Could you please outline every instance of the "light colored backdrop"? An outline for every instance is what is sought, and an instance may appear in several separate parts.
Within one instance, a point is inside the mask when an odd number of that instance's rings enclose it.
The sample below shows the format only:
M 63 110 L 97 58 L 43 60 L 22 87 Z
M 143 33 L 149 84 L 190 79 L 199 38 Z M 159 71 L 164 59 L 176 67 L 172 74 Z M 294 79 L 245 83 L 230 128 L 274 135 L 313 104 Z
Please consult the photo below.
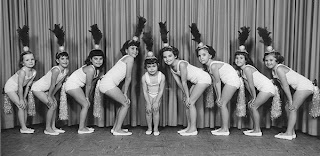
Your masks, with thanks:
M 201 67 L 195 55 L 195 43 L 193 42 L 188 25 L 194 22 L 198 24 L 204 43 L 213 46 L 217 52 L 217 59 L 232 64 L 234 57 L 234 53 L 238 47 L 237 39 L 239 27 L 248 26 L 252 29 L 247 43 L 247 47 L 258 69 L 263 73 L 270 76 L 269 72 L 264 66 L 262 61 L 264 48 L 256 31 L 256 27 L 268 27 L 274 40 L 274 46 L 285 58 L 285 64 L 310 79 L 320 79 L 320 34 L 319 30 L 320 24 L 320 3 L 316 0 L 30 0 L 1 0 L 0 5 L 0 32 L 1 86 L 3 87 L 7 79 L 18 70 L 18 61 L 21 48 L 18 39 L 16 29 L 26 24 L 30 27 L 30 49 L 34 52 L 37 62 L 35 68 L 38 72 L 37 79 L 44 75 L 54 64 L 54 54 L 58 49 L 55 38 L 48 28 L 53 28 L 54 24 L 61 24 L 66 32 L 66 41 L 65 46 L 70 55 L 70 72 L 74 71 L 82 65 L 89 52 L 93 48 L 91 34 L 88 30 L 92 24 L 98 24 L 103 34 L 103 39 L 101 45 L 106 54 L 106 70 L 110 69 L 121 56 L 119 49 L 126 40 L 130 39 L 133 35 L 138 15 L 145 17 L 147 21 L 146 30 L 151 30 L 155 41 L 154 50 L 157 55 L 161 45 L 158 22 L 167 21 L 169 32 L 169 42 L 180 50 L 180 58 L 188 61 L 192 64 Z M 164 69 L 168 80 L 164 94 L 161 109 L 161 126 L 167 126 L 186 125 L 185 111 L 181 99 L 181 93 L 170 74 Z M 135 64 L 130 96 L 132 104 L 124 124 L 133 126 L 146 125 L 144 110 L 144 101 L 140 79 L 144 71 L 142 62 L 146 51 L 142 50 Z M 197 103 L 198 119 L 197 123 L 199 128 L 220 126 L 220 116 L 217 112 L 216 107 L 212 109 L 205 108 L 201 98 Z M 312 135 L 320 135 L 320 119 L 312 119 L 308 114 L 308 105 L 304 104 L 301 108 L 296 128 Z M 104 108 L 104 118 L 94 120 L 91 109 L 89 113 L 88 124 L 100 126 L 112 126 L 115 113 L 115 103 L 106 97 Z M 240 128 L 253 126 L 248 118 L 238 119 L 234 114 L 235 102 L 229 104 L 231 115 L 230 126 Z M 286 117 L 270 122 L 269 111 L 270 105 L 261 108 L 263 126 L 268 128 L 273 125 L 282 126 Z M 63 123 L 70 125 L 78 123 L 80 106 L 70 99 L 69 104 L 69 110 L 70 120 Z M 11 128 L 19 124 L 15 114 L 4 114 L 2 109 L 1 122 L 2 128 Z M 46 109 L 43 104 L 37 102 L 37 116 L 32 118 L 29 124 L 43 123 Z M 3 106 L 3 99 L 1 95 L 0 100 Z

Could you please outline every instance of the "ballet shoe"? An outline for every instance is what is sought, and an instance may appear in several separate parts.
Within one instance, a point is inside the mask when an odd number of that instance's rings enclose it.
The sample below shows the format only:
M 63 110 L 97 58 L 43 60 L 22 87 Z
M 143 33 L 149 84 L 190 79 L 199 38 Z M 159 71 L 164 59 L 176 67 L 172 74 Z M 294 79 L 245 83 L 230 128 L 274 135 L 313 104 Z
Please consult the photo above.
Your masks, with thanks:
M 86 128 L 90 131 L 94 131 L 96 129 L 89 127 Z
M 218 131 L 222 128 L 217 128 L 219 129 L 212 130 L 211 133 L 213 133 Z
M 56 129 L 53 131 L 60 133 L 65 133 L 65 130 L 60 129 Z
M 152 134 L 152 133 L 151 129 L 150 131 L 148 130 L 144 133 L 148 135 Z
M 253 132 L 255 130 L 246 130 L 242 132 L 244 133 L 244 134 Z
M 34 132 L 34 130 L 28 129 L 26 130 L 20 129 L 20 133 L 25 134 L 33 134 Z
M 176 132 L 180 134 L 181 133 L 187 132 L 186 131 L 186 129 L 183 129 Z
M 285 135 L 282 134 L 284 133 L 280 133 L 276 135 L 275 134 L 275 138 L 288 140 L 292 140 L 293 138 L 292 134 L 291 136 Z
M 292 137 L 294 139 L 298 136 L 295 134 L 293 134 Z
M 132 135 L 132 133 L 130 132 L 120 133 L 115 131 L 114 130 L 113 135 L 118 136 L 125 136 Z
M 59 135 L 59 133 L 55 131 L 54 132 L 50 132 L 46 130 L 44 130 L 44 134 L 51 135 Z
M 130 131 L 127 129 L 122 129 L 122 131 L 126 132 Z M 114 131 L 112 128 L 110 132 L 113 133 Z
M 90 131 L 82 131 L 78 130 L 78 134 L 86 134 L 93 133 L 93 131 L 88 130 Z
M 155 137 L 156 136 L 159 136 L 160 134 L 160 132 L 158 131 L 153 133 Z
M 189 132 L 191 133 L 184 132 L 180 133 L 180 135 L 185 136 L 194 136 L 198 134 L 198 131 L 193 131 L 195 132 Z
M 262 136 L 262 132 L 258 132 L 254 133 L 252 132 L 248 132 L 243 134 L 246 134 L 244 135 L 251 136 Z
M 217 132 L 212 132 L 213 135 L 222 136 L 226 136 L 230 135 L 230 134 L 229 130 L 228 132 L 223 132 L 215 131 Z

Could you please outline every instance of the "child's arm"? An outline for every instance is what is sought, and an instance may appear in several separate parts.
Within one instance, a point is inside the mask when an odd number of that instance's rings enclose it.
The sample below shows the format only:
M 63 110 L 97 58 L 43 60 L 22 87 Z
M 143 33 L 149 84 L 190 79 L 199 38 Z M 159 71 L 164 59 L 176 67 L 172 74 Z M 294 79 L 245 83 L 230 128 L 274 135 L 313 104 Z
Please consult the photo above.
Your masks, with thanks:
M 25 75 L 26 74 L 25 71 L 21 70 L 18 72 L 18 92 L 19 100 L 19 104 L 18 104 L 20 108 L 24 109 L 25 108 L 25 104 L 23 92 L 23 86 Z
M 247 84 L 246 86 L 248 86 L 248 89 L 251 95 L 252 98 L 248 103 L 250 107 L 252 103 L 253 104 L 256 98 L 256 91 L 253 81 L 253 75 L 252 71 L 249 67 L 245 67 L 247 68 L 243 68 L 245 69 L 243 70 L 246 77 L 247 77 L 247 81 L 246 85 Z
M 90 93 L 92 85 L 92 81 L 95 73 L 95 69 L 90 66 L 87 66 L 83 68 L 86 68 L 86 78 L 85 93 L 85 97 L 86 99 L 90 104 L 89 99 Z
M 147 87 L 145 75 L 143 75 L 142 80 L 141 79 L 143 89 L 144 97 L 146 101 L 146 113 L 151 113 L 151 102 L 149 96 L 147 92 Z
M 288 82 L 286 78 L 286 77 L 285 73 L 286 74 L 284 69 L 281 66 L 277 68 L 275 72 L 276 72 L 279 78 L 281 85 L 282 88 L 285 93 L 289 103 L 289 109 L 291 105 L 292 107 L 292 97 Z
M 61 87 L 67 76 L 64 77 L 64 78 L 59 81 L 55 87 L 55 89 L 53 91 L 53 95 L 57 94 L 56 93 Z M 66 72 L 66 76 L 68 74 L 69 70 L 68 69 L 64 69 L 67 70 Z
M 48 101 L 51 106 L 54 104 L 53 95 L 54 97 L 54 91 L 56 87 L 56 81 L 58 76 L 60 72 L 60 70 L 56 68 L 53 68 L 51 71 L 52 75 L 51 73 L 51 82 L 48 93 Z
M 35 74 L 34 75 L 32 79 L 31 77 L 31 81 L 30 79 L 25 88 L 24 97 L 25 102 L 31 85 L 32 84 L 34 79 L 36 76 L 36 72 L 34 69 Z
M 160 100 L 162 97 L 165 85 L 165 77 L 162 73 L 161 75 L 161 82 L 160 82 L 158 94 L 155 100 L 155 101 L 154 105 L 158 105 L 155 107 L 157 111 L 160 105 Z
M 221 99 L 221 81 L 219 73 L 219 71 L 218 67 L 213 64 L 210 68 L 211 68 L 213 79 L 214 77 L 213 82 L 214 86 L 213 84 L 216 94 L 217 97 L 217 101 L 218 103 Z
M 187 64 L 185 62 L 181 62 L 183 63 L 180 63 L 180 67 L 177 67 L 181 69 L 180 70 L 181 76 L 180 74 L 181 79 L 182 89 L 184 92 L 186 96 L 186 103 L 188 106 L 190 98 L 188 85 L 187 84 Z
M 130 56 L 131 57 L 127 57 L 126 62 L 126 75 L 124 85 L 122 89 L 123 89 L 123 92 L 126 98 L 128 99 L 127 94 L 129 86 L 131 82 L 132 75 L 130 74 L 132 74 L 132 70 L 134 61 L 134 58 Z

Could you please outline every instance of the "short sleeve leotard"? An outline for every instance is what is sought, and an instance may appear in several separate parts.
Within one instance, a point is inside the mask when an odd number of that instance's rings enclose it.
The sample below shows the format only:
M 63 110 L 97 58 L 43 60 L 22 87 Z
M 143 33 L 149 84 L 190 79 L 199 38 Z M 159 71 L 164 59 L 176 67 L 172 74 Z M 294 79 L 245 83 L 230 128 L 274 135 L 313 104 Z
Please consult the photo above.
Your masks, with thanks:
M 181 76 L 181 75 L 180 71 L 179 66 L 181 62 L 186 62 L 187 64 L 187 80 L 193 83 L 193 84 L 202 83 L 211 84 L 211 78 L 209 74 L 203 70 L 194 66 L 190 64 L 187 61 L 181 60 L 177 63 L 177 72 L 176 72 L 172 69 L 171 68 L 171 72 L 176 75 Z
M 253 78 L 253 82 L 255 87 L 258 90 L 262 92 L 271 93 L 274 95 L 275 93 L 275 88 L 273 84 L 270 79 L 269 79 L 258 71 L 254 66 L 250 65 L 246 65 L 246 67 L 251 67 L 255 69 L 256 71 L 252 73 Z M 246 78 L 245 74 L 242 74 L 242 77 L 246 80 L 247 80 L 247 76 Z
M 125 78 L 126 74 L 126 63 L 122 61 L 125 57 L 129 56 L 130 55 L 125 55 L 104 75 L 100 82 L 99 88 L 102 93 L 106 93 L 105 92 L 114 88 L 119 85 L 121 81 Z
M 65 84 L 65 89 L 66 91 L 78 88 L 81 88 L 85 86 L 86 82 L 86 75 L 83 71 L 83 67 L 87 66 L 85 65 L 73 72 L 67 80 Z M 95 78 L 99 75 L 95 72 L 94 78 Z M 92 65 L 90 65 L 91 67 L 95 69 L 96 68 Z
M 155 98 L 158 94 L 159 89 L 161 81 L 161 77 L 163 74 L 159 71 L 158 75 L 157 76 L 157 82 L 155 83 L 151 83 L 150 76 L 148 72 L 147 72 L 144 74 L 146 79 L 147 89 L 147 91 L 150 97 L 151 96 L 153 98 Z
M 55 66 L 53 67 L 52 67 L 50 71 L 46 73 L 47 74 L 42 77 L 42 78 L 35 82 L 34 83 L 31 88 L 32 91 L 42 91 L 44 92 L 49 90 L 51 83 L 52 70 L 56 68 L 60 71 L 58 75 L 57 79 L 55 83 L 55 85 L 59 83 L 66 75 L 67 74 L 67 70 L 66 68 L 62 74 L 60 67 L 59 69 L 59 66 Z
M 275 71 L 280 66 L 284 66 L 288 68 L 289 70 L 290 71 L 285 74 L 288 83 L 293 89 L 298 90 L 308 90 L 312 91 L 314 90 L 314 86 L 310 80 L 298 73 L 294 71 L 290 68 L 282 64 L 278 64 L 274 69 L 272 72 L 274 78 L 280 79 L 279 78 Z
M 18 78 L 19 76 L 17 71 L 14 75 L 9 78 L 5 85 L 4 90 L 5 93 L 12 92 L 17 92 L 18 90 Z M 29 77 L 26 75 L 24 79 L 24 82 L 23 87 L 26 86 L 29 81 L 36 76 L 36 72 L 37 71 L 33 70 L 33 74 Z M 23 67 L 22 70 L 24 70 L 25 71 Z
M 212 63 L 221 63 L 223 64 L 221 68 L 219 70 L 219 74 L 221 81 L 225 84 L 227 84 L 235 87 L 238 88 L 240 87 L 240 80 L 238 75 L 236 71 L 230 64 L 220 61 L 213 61 L 210 63 L 209 70 L 211 70 Z

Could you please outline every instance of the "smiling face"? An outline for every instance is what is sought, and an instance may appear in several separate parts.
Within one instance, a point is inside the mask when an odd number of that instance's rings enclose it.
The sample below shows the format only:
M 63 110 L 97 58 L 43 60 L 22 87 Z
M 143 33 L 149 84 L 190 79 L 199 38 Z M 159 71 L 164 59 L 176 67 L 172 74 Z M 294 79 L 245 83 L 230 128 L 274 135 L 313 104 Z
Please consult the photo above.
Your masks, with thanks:
M 264 62 L 267 68 L 272 69 L 278 64 L 277 60 L 273 54 L 268 54 L 270 55 L 266 55 L 264 58 Z
M 103 63 L 103 57 L 101 56 L 93 56 L 90 60 L 92 64 L 94 67 L 99 68 Z
M 210 55 L 208 51 L 209 50 L 203 49 L 202 49 L 198 51 L 198 58 L 201 64 L 206 64 L 212 57 L 211 53 Z
M 163 59 L 166 64 L 170 66 L 175 61 L 177 57 L 174 55 L 172 51 L 166 51 L 164 52 L 163 53 Z
M 26 67 L 30 68 L 34 67 L 35 63 L 34 55 L 30 53 L 28 54 L 23 55 L 23 59 L 21 64 Z
M 127 54 L 135 58 L 138 54 L 139 50 L 138 52 L 138 47 L 136 46 L 129 46 L 128 49 L 125 50 Z
M 239 55 L 241 54 L 235 56 L 235 64 L 239 67 L 241 68 L 242 66 L 246 65 L 246 60 L 244 55 Z
M 57 64 L 64 68 L 67 68 L 69 63 L 69 57 L 67 56 L 63 56 L 59 57 L 59 59 L 56 59 Z

